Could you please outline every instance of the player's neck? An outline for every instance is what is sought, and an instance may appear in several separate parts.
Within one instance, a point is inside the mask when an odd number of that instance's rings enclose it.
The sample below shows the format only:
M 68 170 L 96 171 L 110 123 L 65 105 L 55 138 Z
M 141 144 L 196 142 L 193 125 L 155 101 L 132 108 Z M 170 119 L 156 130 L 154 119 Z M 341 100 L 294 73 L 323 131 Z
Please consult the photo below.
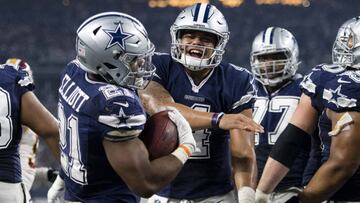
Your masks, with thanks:
M 268 85 L 264 87 L 267 89 L 267 90 L 269 94 L 270 94 L 277 91 L 278 90 L 284 86 L 289 80 L 285 80 L 280 83 L 274 86 L 268 86 Z
M 186 72 L 192 79 L 196 85 L 199 85 L 202 81 L 202 80 L 206 78 L 211 71 L 213 69 L 205 69 L 198 71 L 192 71 L 186 68 L 184 68 Z

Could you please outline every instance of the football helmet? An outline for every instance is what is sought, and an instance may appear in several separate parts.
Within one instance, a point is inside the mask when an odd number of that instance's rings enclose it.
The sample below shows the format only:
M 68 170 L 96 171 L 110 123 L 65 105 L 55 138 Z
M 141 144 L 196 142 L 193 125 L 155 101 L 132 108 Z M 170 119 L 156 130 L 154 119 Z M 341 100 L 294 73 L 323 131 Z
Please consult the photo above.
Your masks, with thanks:
M 147 84 L 153 75 L 155 68 L 150 61 L 155 49 L 153 43 L 149 40 L 147 32 L 143 25 L 135 18 L 123 13 L 115 12 L 104 12 L 88 18 L 77 30 L 76 48 L 77 58 L 80 63 L 81 68 L 90 73 L 97 74 L 101 76 L 109 83 L 136 89 L 141 88 L 145 88 Z
M 209 4 L 203 3 L 198 3 L 194 5 L 186 8 L 179 14 L 174 23 L 170 28 L 170 32 L 172 40 L 171 49 L 171 55 L 174 60 L 179 62 L 183 64 L 188 69 L 193 71 L 197 71 L 201 70 L 205 68 L 213 68 L 220 64 L 224 51 L 226 45 L 229 39 L 229 32 L 227 23 L 222 13 L 214 6 Z M 211 51 L 212 53 L 210 57 L 204 59 L 204 54 L 202 58 L 193 57 L 184 53 L 184 50 L 186 50 L 187 46 L 194 46 L 187 44 L 182 44 L 180 40 L 181 36 L 181 31 L 186 30 L 194 30 L 198 31 L 207 32 L 217 36 L 217 41 L 215 45 L 215 48 L 211 48 L 203 46 L 195 46 L 198 48 L 203 50 L 203 54 L 206 49 L 212 49 Z
M 348 66 L 359 69 L 360 67 L 360 16 L 351 19 L 345 22 L 339 29 L 333 46 L 332 55 L 332 59 L 333 63 L 343 66 Z
M 269 27 L 258 34 L 253 41 L 250 55 L 250 59 L 251 69 L 254 76 L 263 84 L 269 86 L 275 86 L 283 81 L 288 79 L 292 77 L 296 72 L 298 68 L 299 63 L 298 59 L 299 51 L 297 42 L 294 36 L 290 32 L 283 28 L 275 27 Z

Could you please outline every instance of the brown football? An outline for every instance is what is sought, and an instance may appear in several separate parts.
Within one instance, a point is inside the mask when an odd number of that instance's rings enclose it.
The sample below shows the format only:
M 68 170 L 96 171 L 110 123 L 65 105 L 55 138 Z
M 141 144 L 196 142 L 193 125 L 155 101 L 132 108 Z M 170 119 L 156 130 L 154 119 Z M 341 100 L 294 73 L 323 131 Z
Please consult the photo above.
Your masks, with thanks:
M 144 143 L 149 153 L 150 160 L 152 160 L 160 157 L 165 156 L 173 152 L 178 146 L 178 134 L 176 125 L 174 124 L 168 116 L 168 111 L 162 111 L 150 116 L 145 124 L 144 129 L 139 136 L 139 137 Z

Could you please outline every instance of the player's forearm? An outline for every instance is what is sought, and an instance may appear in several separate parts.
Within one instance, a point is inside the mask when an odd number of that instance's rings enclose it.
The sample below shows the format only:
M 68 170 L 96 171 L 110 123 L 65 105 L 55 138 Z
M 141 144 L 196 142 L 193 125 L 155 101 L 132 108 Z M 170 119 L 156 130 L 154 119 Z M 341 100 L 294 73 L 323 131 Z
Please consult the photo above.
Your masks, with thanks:
M 160 111 L 166 106 L 170 106 L 174 107 L 180 111 L 181 113 L 187 120 L 190 124 L 193 130 L 204 129 L 211 128 L 211 121 L 213 113 L 197 111 L 185 105 L 178 103 L 177 103 L 173 100 L 171 96 L 166 96 L 166 93 L 165 95 L 161 97 L 159 96 L 155 97 L 152 95 L 145 92 L 141 92 L 140 95 L 141 100 L 146 111 L 148 113 L 151 115 Z
M 232 160 L 234 175 L 235 182 L 238 189 L 245 186 L 255 188 L 256 182 L 256 175 L 257 171 L 256 164 L 255 156 L 245 156 L 247 157 L 235 158 L 233 156 Z
M 280 181 L 285 177 L 289 170 L 289 168 L 288 168 L 279 162 L 269 157 L 267 161 L 264 169 L 259 182 L 257 188 L 258 189 L 266 193 L 270 193 L 274 191 L 274 190 Z
M 53 135 L 44 137 L 45 140 L 50 150 L 56 159 L 56 160 L 60 162 L 60 158 L 59 143 L 59 136 L 57 132 L 54 132 Z
M 335 161 L 330 159 L 322 165 L 313 177 L 305 189 L 301 196 L 302 202 L 308 203 L 313 202 L 320 202 L 325 200 L 332 196 L 356 171 L 359 166 L 353 162 L 347 162 L 347 163 L 340 161 Z
M 186 119 L 189 123 L 192 129 L 195 130 L 211 128 L 211 121 L 213 113 L 205 112 L 198 111 L 191 108 L 182 104 L 176 103 L 166 103 L 163 105 L 172 106 L 178 109 L 180 112 Z
M 154 160 L 149 164 L 151 164 L 150 169 L 146 175 L 146 183 L 138 185 L 139 186 L 136 190 L 136 193 L 142 196 L 143 197 L 149 197 L 158 192 L 164 187 L 170 183 L 177 175 L 180 171 L 183 165 L 175 156 L 171 155 L 163 157 Z

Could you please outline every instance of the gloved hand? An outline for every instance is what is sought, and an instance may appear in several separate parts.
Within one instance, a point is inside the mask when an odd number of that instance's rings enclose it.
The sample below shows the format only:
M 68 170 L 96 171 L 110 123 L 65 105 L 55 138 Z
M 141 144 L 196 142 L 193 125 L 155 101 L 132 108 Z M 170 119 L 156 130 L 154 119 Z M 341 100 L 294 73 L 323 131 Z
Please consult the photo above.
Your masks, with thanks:
M 254 203 L 255 201 L 255 193 L 254 189 L 248 186 L 244 186 L 240 188 L 239 187 L 238 194 L 238 203 Z
M 296 187 L 291 187 L 285 191 L 288 195 L 289 193 L 288 198 L 284 203 L 301 203 L 299 196 L 299 195 L 303 190 L 303 189 Z
M 267 203 L 269 199 L 270 194 L 266 193 L 265 193 L 262 191 L 258 189 L 256 189 L 255 198 L 255 203 Z
M 48 191 L 47 195 L 48 203 L 60 203 L 64 202 L 65 185 L 64 182 L 60 176 L 58 175 L 55 180 L 53 184 Z
M 186 119 L 182 116 L 180 112 L 174 108 L 170 108 L 170 110 L 168 113 L 170 119 L 174 122 L 177 127 L 178 132 L 179 146 L 172 154 L 178 158 L 182 163 L 185 163 L 188 158 L 189 157 L 196 151 L 200 151 L 196 146 L 196 142 L 193 136 L 192 130 L 189 124 Z

